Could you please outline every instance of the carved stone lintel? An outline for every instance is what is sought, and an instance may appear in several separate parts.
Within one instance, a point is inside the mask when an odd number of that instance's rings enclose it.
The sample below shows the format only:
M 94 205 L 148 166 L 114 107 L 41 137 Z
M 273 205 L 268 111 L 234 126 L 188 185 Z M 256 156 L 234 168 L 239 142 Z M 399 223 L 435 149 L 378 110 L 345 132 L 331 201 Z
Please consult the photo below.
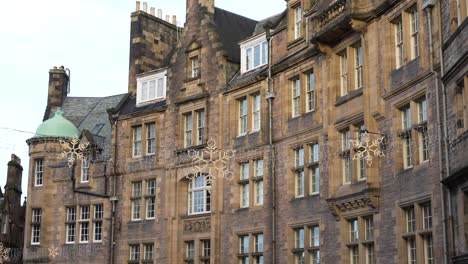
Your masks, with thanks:
M 206 232 L 210 231 L 211 227 L 211 224 L 210 219 L 198 219 L 194 220 L 188 220 L 184 221 L 184 233 L 191 233 Z

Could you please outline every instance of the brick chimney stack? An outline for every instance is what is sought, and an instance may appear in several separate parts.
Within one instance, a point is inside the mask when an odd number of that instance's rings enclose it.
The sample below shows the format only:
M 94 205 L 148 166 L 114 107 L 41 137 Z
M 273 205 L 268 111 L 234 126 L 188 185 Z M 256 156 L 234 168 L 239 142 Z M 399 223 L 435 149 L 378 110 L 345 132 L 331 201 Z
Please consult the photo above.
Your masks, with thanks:
M 131 15 L 130 44 L 129 65 L 129 73 L 128 92 L 133 95 L 136 95 L 137 85 L 136 76 L 142 73 L 161 68 L 178 40 L 178 30 L 176 25 L 171 24 L 169 20 L 165 22 L 162 18 L 162 10 L 158 9 L 157 17 L 154 16 L 156 12 L 155 8 L 150 8 L 151 14 L 147 13 L 148 9 L 147 3 L 143 1 L 143 10 L 140 10 L 140 4 L 138 1 L 136 5 L 137 10 Z
M 187 17 L 188 15 L 188 14 L 194 11 L 194 9 L 201 7 L 202 8 L 206 8 L 206 11 L 209 13 L 214 14 L 214 10 L 215 6 L 214 0 L 187 0 L 187 5 L 186 3 L 187 11 Z
M 50 112 L 54 112 L 57 107 L 62 107 L 63 101 L 66 97 L 69 92 L 68 87 L 69 89 L 69 77 L 66 72 L 64 66 L 58 67 L 60 68 L 55 67 L 49 71 L 49 77 L 48 94 L 47 107 Z M 49 116 L 44 116 L 45 121 Z
M 22 173 L 23 169 L 21 165 L 21 161 L 19 157 L 18 158 L 15 154 L 11 154 L 11 161 L 8 162 L 7 181 L 5 188 L 5 193 L 7 196 L 9 192 L 15 193 L 20 195 L 19 196 L 18 198 L 19 200 L 22 192 L 21 183 L 22 185 Z

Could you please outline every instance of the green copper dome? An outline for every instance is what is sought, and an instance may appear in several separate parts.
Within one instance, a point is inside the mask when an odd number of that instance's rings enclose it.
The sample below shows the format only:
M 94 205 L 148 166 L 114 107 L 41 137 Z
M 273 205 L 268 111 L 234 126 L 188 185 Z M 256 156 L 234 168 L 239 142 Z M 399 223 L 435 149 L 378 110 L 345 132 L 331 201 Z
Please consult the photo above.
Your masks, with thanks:
M 75 125 L 64 117 L 62 112 L 60 108 L 58 108 L 53 118 L 51 118 L 43 122 L 37 129 L 34 137 L 59 137 L 74 138 L 78 138 L 80 133 L 79 132 Z

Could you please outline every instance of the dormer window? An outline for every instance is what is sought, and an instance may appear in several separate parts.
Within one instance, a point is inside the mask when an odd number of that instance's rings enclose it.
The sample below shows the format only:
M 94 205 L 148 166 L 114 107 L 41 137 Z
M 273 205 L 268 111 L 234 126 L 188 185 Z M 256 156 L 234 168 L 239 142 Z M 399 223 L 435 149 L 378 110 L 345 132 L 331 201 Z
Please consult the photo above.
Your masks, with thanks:
M 166 70 L 148 75 L 145 75 L 137 78 L 137 106 L 156 100 L 164 99 L 166 96 Z
M 266 40 L 266 36 L 263 34 L 247 40 L 240 44 L 241 50 L 241 72 L 243 73 L 254 69 L 267 64 L 268 56 L 268 45 Z

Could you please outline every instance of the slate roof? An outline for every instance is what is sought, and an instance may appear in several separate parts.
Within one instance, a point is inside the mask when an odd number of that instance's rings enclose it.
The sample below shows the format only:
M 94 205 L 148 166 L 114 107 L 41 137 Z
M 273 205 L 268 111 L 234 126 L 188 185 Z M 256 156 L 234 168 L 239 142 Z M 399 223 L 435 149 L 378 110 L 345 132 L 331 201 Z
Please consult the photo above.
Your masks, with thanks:
M 73 123 L 80 131 L 87 130 L 92 134 L 95 141 L 104 151 L 101 155 L 104 157 L 108 157 L 110 153 L 108 147 L 110 146 L 112 130 L 107 111 L 107 109 L 117 107 L 127 94 L 121 94 L 105 97 L 66 97 L 62 105 L 62 110 L 64 113 L 64 117 Z M 53 115 L 53 113 L 49 113 L 48 119 Z
M 224 48 L 228 56 L 228 59 L 238 63 L 240 62 L 240 48 L 238 43 L 242 40 L 247 38 L 251 36 L 254 31 L 257 21 L 239 15 L 219 8 L 215 8 L 214 19 L 215 24 L 220 37 Z
M 124 115 L 138 113 L 149 111 L 157 111 L 164 110 L 166 106 L 166 100 L 159 101 L 142 106 L 138 107 L 136 105 L 136 96 L 132 96 L 127 99 L 122 105 L 119 110 L 119 115 Z
M 286 8 L 283 12 L 277 14 L 264 19 L 259 21 L 258 22 L 255 27 L 255 29 L 252 35 L 253 36 L 260 34 L 264 32 L 265 32 L 264 25 L 269 21 L 271 21 L 273 25 L 273 27 L 276 27 L 277 25 L 286 14 L 287 12 Z

